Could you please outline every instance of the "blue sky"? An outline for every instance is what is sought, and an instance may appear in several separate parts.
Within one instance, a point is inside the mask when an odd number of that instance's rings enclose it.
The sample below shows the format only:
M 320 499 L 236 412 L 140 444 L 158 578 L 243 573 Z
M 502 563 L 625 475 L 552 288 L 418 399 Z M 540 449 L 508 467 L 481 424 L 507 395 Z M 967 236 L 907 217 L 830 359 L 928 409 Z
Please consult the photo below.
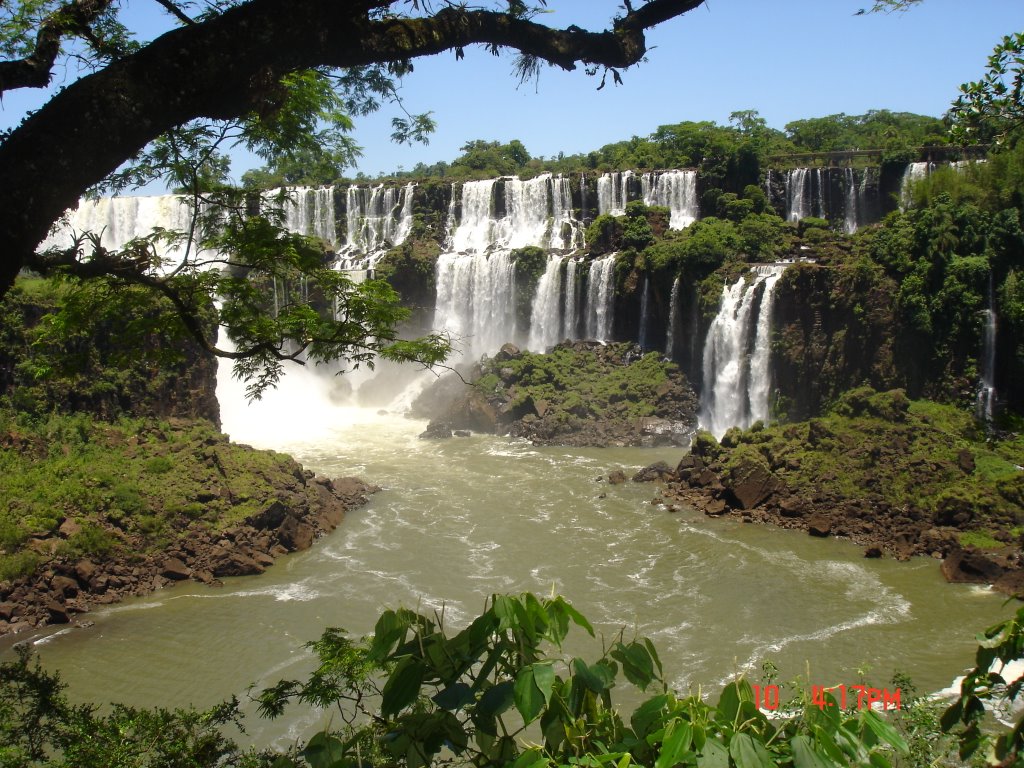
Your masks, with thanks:
M 521 140 L 534 156 L 582 152 L 634 135 L 647 135 L 660 125 L 688 120 L 712 120 L 724 124 L 733 110 L 756 109 L 776 129 L 793 120 L 842 112 L 853 115 L 880 108 L 941 116 L 956 95 L 959 83 L 979 77 L 989 52 L 1005 33 L 1024 30 L 1024 1 L 1011 0 L 927 0 L 905 13 L 854 15 L 871 0 L 711 0 L 705 5 L 650 32 L 648 61 L 623 73 L 624 85 L 596 91 L 597 82 L 583 73 L 544 68 L 538 82 L 519 85 L 511 73 L 511 56 L 494 57 L 480 49 L 467 49 L 465 59 L 457 62 L 452 53 L 416 60 L 414 73 L 404 80 L 402 94 L 409 112 L 431 111 L 439 126 L 429 145 L 401 146 L 390 143 L 392 108 L 357 121 L 354 137 L 365 151 L 357 169 L 370 175 L 454 158 L 467 140 Z M 538 19 L 548 25 L 603 29 L 620 4 L 619 0 L 548 0 L 551 11 Z M 161 10 L 153 0 L 127 0 L 123 4 L 138 23 L 151 30 L 159 29 Z M 33 100 L 9 93 L 0 107 L 0 128 L 16 124 Z M 239 154 L 232 167 L 235 178 L 257 161 Z

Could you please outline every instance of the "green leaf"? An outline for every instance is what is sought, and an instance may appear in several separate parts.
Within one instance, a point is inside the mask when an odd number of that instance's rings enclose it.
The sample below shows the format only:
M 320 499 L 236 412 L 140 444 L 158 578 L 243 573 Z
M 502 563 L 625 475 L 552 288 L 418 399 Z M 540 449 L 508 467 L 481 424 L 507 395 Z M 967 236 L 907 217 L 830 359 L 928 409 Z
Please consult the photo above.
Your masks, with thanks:
M 537 718 L 545 706 L 545 696 L 538 686 L 535 679 L 534 668 L 530 666 L 522 669 L 517 676 L 514 687 L 514 697 L 516 707 L 527 724 Z
M 861 711 L 860 719 L 881 741 L 891 746 L 904 755 L 909 753 L 909 748 L 906 742 L 893 726 L 884 720 L 869 707 Z
M 343 764 L 345 753 L 343 742 L 337 738 L 324 732 L 318 732 L 310 740 L 301 753 L 303 757 L 309 764 L 311 768 L 334 768 Z
M 705 743 L 703 748 L 697 759 L 698 768 L 729 768 L 729 753 L 725 746 L 718 740 L 709 738 Z
M 472 703 L 475 699 L 474 695 L 470 686 L 463 682 L 457 682 L 444 689 L 431 699 L 441 708 L 450 711 L 455 711 L 464 707 Z
M 514 702 L 514 686 L 512 681 L 503 681 L 487 690 L 480 699 L 475 710 L 483 716 L 490 718 L 500 715 L 509 709 Z
M 534 673 L 534 681 L 544 698 L 545 705 L 549 705 L 551 698 L 552 690 L 555 680 L 555 675 L 552 662 L 541 662 L 532 665 Z
M 834 763 L 818 753 L 815 749 L 809 737 L 802 734 L 793 738 L 790 742 L 793 758 L 793 762 L 794 768 L 831 768 Z
M 750 735 L 746 733 L 738 733 L 730 740 L 729 753 L 738 768 L 773 768 L 773 762 L 768 752 L 761 743 L 757 741 Z
M 385 717 L 396 715 L 403 709 L 414 702 L 419 693 L 423 677 L 423 666 L 419 661 L 411 657 L 406 657 L 400 661 L 386 683 L 382 692 L 381 714 Z
M 572 663 L 573 673 L 578 680 L 588 689 L 595 693 L 602 693 L 606 688 L 611 687 L 607 684 L 606 675 L 607 671 L 605 667 L 605 674 L 603 675 L 596 669 L 597 665 L 593 667 L 588 666 L 584 660 L 579 658 L 573 658 Z
M 654 768 L 671 768 L 681 761 L 681 756 L 689 750 L 692 732 L 690 723 L 677 718 L 670 722 L 666 730 L 661 749 L 655 763 Z

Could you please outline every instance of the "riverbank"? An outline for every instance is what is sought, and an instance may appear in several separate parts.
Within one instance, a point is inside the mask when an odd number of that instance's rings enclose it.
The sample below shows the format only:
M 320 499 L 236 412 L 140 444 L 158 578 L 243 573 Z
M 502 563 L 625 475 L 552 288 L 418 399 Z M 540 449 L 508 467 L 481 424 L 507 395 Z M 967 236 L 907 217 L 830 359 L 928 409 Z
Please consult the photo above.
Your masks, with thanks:
M 942 573 L 951 582 L 990 583 L 1006 594 L 1024 599 L 1024 553 L 1020 547 L 1024 524 L 1024 473 L 1016 463 L 1023 454 L 1020 436 L 987 437 L 968 413 L 926 401 L 910 401 L 900 390 L 878 393 L 862 387 L 843 395 L 828 415 L 804 422 L 766 427 L 758 423 L 747 430 L 730 429 L 719 443 L 707 433 L 698 433 L 691 451 L 672 472 L 665 473 L 664 502 L 690 505 L 710 516 L 730 515 L 748 521 L 804 530 L 813 536 L 846 538 L 863 546 L 865 557 L 889 555 L 902 561 L 919 554 L 942 560 Z
M 0 636 L 51 624 L 82 623 L 90 608 L 149 593 L 175 582 L 189 579 L 215 586 L 226 577 L 261 573 L 284 554 L 309 548 L 315 539 L 336 528 L 348 510 L 363 503 L 377 489 L 355 478 L 328 479 L 308 471 L 287 455 L 232 443 L 205 420 L 122 419 L 108 424 L 85 415 L 55 416 L 36 422 L 18 421 L 13 413 L 1 412 L 0 421 L 0 571 Z

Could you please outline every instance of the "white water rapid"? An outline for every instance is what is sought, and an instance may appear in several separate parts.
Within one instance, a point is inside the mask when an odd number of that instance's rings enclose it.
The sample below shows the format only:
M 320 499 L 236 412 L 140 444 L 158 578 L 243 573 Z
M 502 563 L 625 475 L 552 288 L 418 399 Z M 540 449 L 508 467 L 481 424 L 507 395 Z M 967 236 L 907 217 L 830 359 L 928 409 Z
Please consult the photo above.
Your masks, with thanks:
M 591 262 L 588 275 L 587 296 L 587 312 L 585 332 L 586 338 L 604 341 L 611 338 L 614 304 L 614 269 L 617 254 L 611 254 Z
M 401 187 L 379 185 L 370 187 L 353 185 L 346 190 L 346 244 L 343 254 L 349 268 L 360 267 L 366 269 L 375 267 L 377 261 L 387 250 L 404 242 L 410 232 L 412 224 L 412 205 L 415 186 L 411 183 Z
M 700 421 L 701 426 L 719 438 L 732 426 L 744 428 L 759 420 L 768 420 L 770 387 L 769 362 L 772 304 L 775 285 L 787 265 L 758 265 L 731 285 L 724 287 L 720 309 L 709 329 L 704 348 L 703 365 L 704 376 Z
M 545 271 L 538 282 L 535 296 L 532 305 L 528 349 L 543 352 L 561 340 L 563 327 L 561 314 L 563 306 L 561 289 L 562 283 L 562 266 L 563 260 L 558 254 L 550 254 L 548 258 Z

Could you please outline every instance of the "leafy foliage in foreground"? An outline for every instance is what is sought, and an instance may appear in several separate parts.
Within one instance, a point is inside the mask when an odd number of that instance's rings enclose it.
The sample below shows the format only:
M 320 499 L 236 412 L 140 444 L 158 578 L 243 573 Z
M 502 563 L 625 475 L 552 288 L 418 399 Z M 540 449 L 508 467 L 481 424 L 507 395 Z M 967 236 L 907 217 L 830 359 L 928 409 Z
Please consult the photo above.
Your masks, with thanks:
M 416 768 L 442 763 L 539 768 L 565 765 L 670 768 L 677 766 L 758 768 L 772 766 L 890 765 L 890 757 L 908 752 L 906 742 L 889 722 L 868 707 L 857 714 L 808 704 L 788 720 L 770 720 L 756 706 L 752 687 L 742 679 L 725 686 L 715 706 L 696 696 L 683 697 L 668 689 L 658 653 L 648 639 L 615 638 L 594 662 L 558 654 L 572 624 L 594 635 L 590 622 L 561 597 L 542 599 L 528 593 L 516 596 L 496 595 L 468 627 L 448 636 L 441 622 L 410 610 L 387 611 L 379 618 L 373 636 L 357 643 L 337 630 L 328 630 L 313 647 L 321 664 L 307 682 L 285 681 L 261 693 L 263 713 L 278 716 L 290 700 L 338 707 L 348 727 L 341 732 L 322 732 L 313 737 L 298 760 L 283 759 L 276 765 L 345 768 L 384 763 Z M 614 708 L 611 697 L 620 675 L 637 688 L 655 693 L 626 717 Z

